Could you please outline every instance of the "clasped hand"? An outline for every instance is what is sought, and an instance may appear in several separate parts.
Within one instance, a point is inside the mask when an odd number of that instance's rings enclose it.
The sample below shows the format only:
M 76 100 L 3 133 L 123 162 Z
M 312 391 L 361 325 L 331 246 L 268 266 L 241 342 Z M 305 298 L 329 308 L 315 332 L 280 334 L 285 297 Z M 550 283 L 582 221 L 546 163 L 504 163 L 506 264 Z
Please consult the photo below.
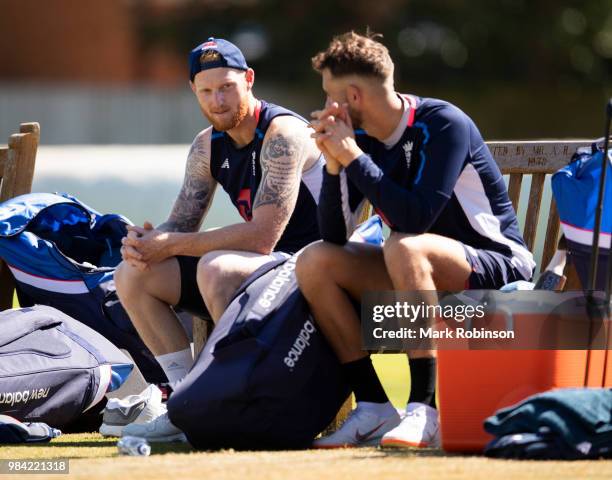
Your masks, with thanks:
M 317 146 L 325 156 L 328 173 L 335 174 L 339 173 L 340 169 L 347 166 L 356 158 L 363 153 L 357 145 L 354 135 L 353 128 L 347 105 L 340 105 L 335 102 L 328 102 L 323 110 L 318 110 L 311 113 L 312 120 L 311 125 L 314 131 L 310 136 L 315 139 Z
M 167 243 L 168 237 L 168 233 L 155 229 L 150 222 L 145 221 L 143 227 L 135 226 L 127 226 L 128 234 L 122 240 L 121 254 L 124 261 L 141 271 L 147 270 L 153 264 L 162 261 L 170 256 Z

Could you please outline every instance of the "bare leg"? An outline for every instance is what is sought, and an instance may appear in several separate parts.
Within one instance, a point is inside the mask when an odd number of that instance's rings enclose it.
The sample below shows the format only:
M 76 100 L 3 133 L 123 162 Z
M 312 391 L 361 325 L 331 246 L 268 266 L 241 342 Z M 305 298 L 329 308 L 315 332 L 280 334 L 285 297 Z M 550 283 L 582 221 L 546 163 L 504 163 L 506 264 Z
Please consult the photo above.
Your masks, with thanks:
M 457 241 L 434 234 L 425 234 L 413 236 L 396 233 L 392 233 L 383 248 L 386 267 L 393 283 L 394 289 L 400 291 L 411 291 L 432 292 L 428 303 L 433 305 L 437 304 L 436 290 L 461 290 L 465 288 L 465 283 L 471 272 L 471 267 L 465 257 L 464 247 Z M 409 356 L 413 358 L 434 357 L 436 353 L 432 350 L 410 351 Z
M 306 297 L 320 329 L 330 344 L 341 364 L 342 374 L 355 396 L 357 407 L 337 431 L 314 442 L 315 448 L 332 448 L 345 445 L 359 445 L 378 444 L 384 434 L 397 426 L 401 420 L 385 393 L 367 352 L 361 349 L 361 334 L 359 318 L 350 299 L 360 299 L 365 290 L 391 290 L 392 285 L 385 268 L 382 249 L 371 245 L 352 243 L 342 246 L 321 242 L 308 247 L 298 259 L 296 271 L 301 290 Z
M 359 432 L 366 431 L 367 420 L 360 420 L 363 411 L 379 415 L 375 423 L 379 426 L 384 418 L 390 419 L 385 425 L 381 443 L 388 435 L 400 436 L 400 440 L 391 437 L 392 442 L 415 446 L 437 445 L 437 412 L 430 405 L 410 404 L 423 406 L 418 415 L 410 415 L 399 427 L 399 418 L 389 403 L 365 352 L 361 350 L 361 340 L 359 319 L 349 299 L 361 299 L 363 292 L 370 290 L 435 290 L 439 279 L 439 288 L 451 288 L 462 287 L 469 275 L 470 268 L 461 245 L 448 239 L 433 239 L 393 235 L 384 249 L 368 245 L 350 243 L 343 247 L 323 242 L 308 247 L 299 258 L 296 270 L 299 284 L 310 305 L 318 325 L 336 353 L 348 382 L 354 391 L 358 406 L 356 413 L 336 433 L 317 441 L 322 446 L 329 447 L 337 444 L 360 443 Z M 413 389 L 416 394 L 413 402 L 433 402 L 435 381 L 435 359 L 423 358 L 418 362 L 425 362 L 427 368 L 416 368 L 423 380 L 423 388 Z M 430 351 L 421 354 L 432 357 Z M 354 433 L 353 424 L 359 424 Z M 401 435 L 393 433 L 402 429 Z
M 366 244 L 348 243 L 344 247 L 324 242 L 320 242 L 308 247 L 300 256 L 297 263 L 296 271 L 300 288 L 308 301 L 318 324 L 341 362 L 346 363 L 362 358 L 368 355 L 361 348 L 361 338 L 360 321 L 349 298 L 359 300 L 365 291 L 382 290 L 392 290 L 393 286 L 387 273 L 381 248 Z
M 207 253 L 198 262 L 197 277 L 198 287 L 211 316 L 214 322 L 217 322 L 229 304 L 232 298 L 245 279 L 261 266 L 273 260 L 271 256 L 242 251 L 231 251 L 224 250 Z
M 385 244 L 383 249 L 386 267 L 396 290 L 412 291 L 417 290 L 461 290 L 465 288 L 465 283 L 471 272 L 471 267 L 465 257 L 464 247 L 457 241 L 439 235 L 427 234 L 412 236 L 393 232 Z
M 118 295 L 133 324 L 146 345 L 156 357 L 162 355 L 183 350 L 189 348 L 189 341 L 182 325 L 171 307 L 177 304 L 180 298 L 181 282 L 178 261 L 174 258 L 170 258 L 159 263 L 152 265 L 149 270 L 142 272 L 124 262 L 119 265 L 115 273 L 115 281 Z

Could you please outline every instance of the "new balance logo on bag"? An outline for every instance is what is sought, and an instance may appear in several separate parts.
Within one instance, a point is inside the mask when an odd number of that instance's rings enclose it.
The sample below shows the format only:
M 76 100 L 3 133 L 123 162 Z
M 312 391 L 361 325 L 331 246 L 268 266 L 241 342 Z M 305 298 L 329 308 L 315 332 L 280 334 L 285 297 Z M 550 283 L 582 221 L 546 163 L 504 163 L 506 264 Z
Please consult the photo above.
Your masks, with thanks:
M 305 349 L 310 345 L 310 339 L 311 335 L 316 329 L 310 317 L 304 324 L 303 328 L 300 331 L 295 341 L 284 360 L 284 363 L 291 369 L 296 365 Z
M 293 283 L 295 266 L 297 259 L 297 255 L 288 260 L 280 267 L 280 271 L 270 283 L 258 299 L 257 304 L 266 311 L 276 304 L 274 303 L 279 293 L 283 292 L 283 295 L 286 295 L 290 285 Z

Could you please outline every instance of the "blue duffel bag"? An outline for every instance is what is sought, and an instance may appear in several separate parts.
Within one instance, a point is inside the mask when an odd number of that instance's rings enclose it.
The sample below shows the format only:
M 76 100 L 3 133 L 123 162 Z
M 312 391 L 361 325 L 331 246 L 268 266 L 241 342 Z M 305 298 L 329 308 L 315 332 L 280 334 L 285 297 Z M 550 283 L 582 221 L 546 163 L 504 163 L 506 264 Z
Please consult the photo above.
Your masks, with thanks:
M 241 449 L 288 449 L 309 447 L 316 435 L 328 426 L 349 394 L 349 388 L 342 376 L 339 362 L 316 325 L 305 300 L 298 288 L 294 272 L 297 254 L 288 260 L 269 264 L 253 274 L 243 285 L 219 321 L 189 374 L 178 386 L 168 402 L 168 411 L 171 421 L 184 432 L 193 446 L 202 449 L 232 448 Z
M 150 383 L 161 383 L 167 381 L 161 368 L 139 336 L 118 299 L 113 279 L 116 265 L 121 261 L 120 249 L 122 237 L 126 235 L 126 225 L 132 225 L 128 219 L 118 214 L 103 215 L 68 194 L 32 193 L 19 196 L 0 204 L 0 256 L 7 264 L 15 279 L 20 306 L 30 306 L 36 304 L 52 306 L 93 329 L 118 347 L 128 351 L 144 376 Z
M 594 143 L 591 148 L 579 150 L 572 158 L 570 163 L 553 174 L 551 182 L 553 192 L 558 208 L 561 224 L 567 243 L 569 257 L 575 266 L 583 287 L 587 288 L 593 247 L 597 205 L 599 197 L 604 150 Z M 608 150 L 606 157 L 609 161 L 605 162 L 608 180 L 604 186 L 603 199 L 603 206 L 598 243 L 597 273 L 594 285 L 595 289 L 604 290 L 606 285 L 612 233 L 612 150 Z
M 133 369 L 133 363 L 126 355 L 98 333 L 56 309 L 44 305 L 29 308 L 15 309 L 0 312 L 0 414 L 10 416 L 24 422 L 42 422 L 60 428 L 76 420 L 85 412 L 103 400 L 105 394 L 120 387 Z

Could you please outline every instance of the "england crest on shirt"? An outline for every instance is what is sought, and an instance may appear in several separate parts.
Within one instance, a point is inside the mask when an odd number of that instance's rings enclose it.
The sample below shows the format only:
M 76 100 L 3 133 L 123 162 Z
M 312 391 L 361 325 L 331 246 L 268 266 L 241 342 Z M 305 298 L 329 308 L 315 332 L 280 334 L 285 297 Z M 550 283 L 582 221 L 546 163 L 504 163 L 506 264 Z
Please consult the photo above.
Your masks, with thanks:
M 411 164 L 411 159 L 413 147 L 413 143 L 412 141 L 408 141 L 403 145 L 403 149 L 405 154 L 406 162 L 407 169 L 409 169 Z

